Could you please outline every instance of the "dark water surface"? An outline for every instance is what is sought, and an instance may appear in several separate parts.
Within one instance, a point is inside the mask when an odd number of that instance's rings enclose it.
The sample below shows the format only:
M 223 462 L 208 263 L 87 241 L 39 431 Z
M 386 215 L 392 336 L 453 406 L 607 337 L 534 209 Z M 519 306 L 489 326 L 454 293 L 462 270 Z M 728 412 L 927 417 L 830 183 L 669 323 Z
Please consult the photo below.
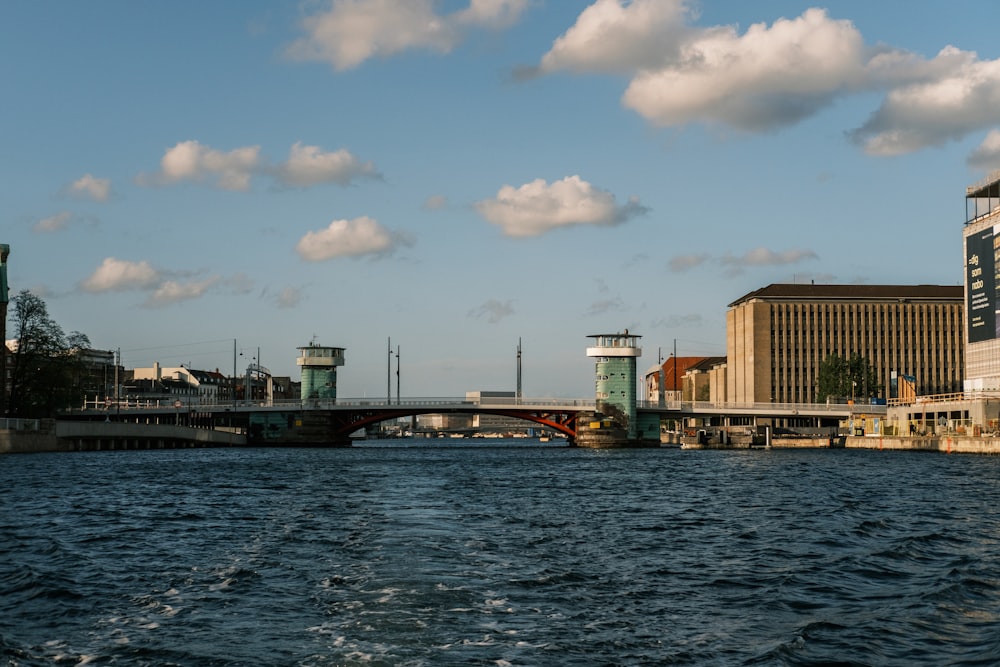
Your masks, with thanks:
M 499 446 L 379 447 L 347 449 L 211 449 L 0 456 L 0 654 L 7 665 L 69 664 L 168 665 L 989 665 L 1000 664 L 1000 458 L 868 451 L 594 451 L 549 447 Z

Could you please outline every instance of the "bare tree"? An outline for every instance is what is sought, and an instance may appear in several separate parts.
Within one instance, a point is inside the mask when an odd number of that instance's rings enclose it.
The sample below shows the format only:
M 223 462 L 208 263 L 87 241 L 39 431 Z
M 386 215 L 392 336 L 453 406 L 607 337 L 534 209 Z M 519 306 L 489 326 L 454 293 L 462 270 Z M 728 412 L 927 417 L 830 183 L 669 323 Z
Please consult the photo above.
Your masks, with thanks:
M 89 347 L 89 341 L 85 335 L 74 331 L 68 338 L 60 326 L 49 316 L 45 302 L 27 290 L 22 290 L 10 301 L 12 308 L 11 317 L 16 347 L 11 358 L 11 381 L 8 408 L 9 414 L 18 417 L 50 417 L 59 409 L 79 403 L 78 389 L 81 359 L 78 351 Z

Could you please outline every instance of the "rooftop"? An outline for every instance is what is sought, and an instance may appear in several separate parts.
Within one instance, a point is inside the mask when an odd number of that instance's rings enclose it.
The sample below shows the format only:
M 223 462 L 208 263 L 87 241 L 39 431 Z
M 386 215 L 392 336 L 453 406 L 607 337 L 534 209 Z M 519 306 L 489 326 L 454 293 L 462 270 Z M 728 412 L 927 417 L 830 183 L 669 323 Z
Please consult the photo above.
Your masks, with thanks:
M 853 284 L 844 285 L 830 284 L 772 284 L 746 294 L 728 305 L 732 307 L 755 299 L 812 301 L 831 300 L 873 300 L 877 301 L 898 300 L 929 300 L 962 301 L 964 297 L 964 287 L 960 285 L 953 286 L 933 285 L 875 285 Z

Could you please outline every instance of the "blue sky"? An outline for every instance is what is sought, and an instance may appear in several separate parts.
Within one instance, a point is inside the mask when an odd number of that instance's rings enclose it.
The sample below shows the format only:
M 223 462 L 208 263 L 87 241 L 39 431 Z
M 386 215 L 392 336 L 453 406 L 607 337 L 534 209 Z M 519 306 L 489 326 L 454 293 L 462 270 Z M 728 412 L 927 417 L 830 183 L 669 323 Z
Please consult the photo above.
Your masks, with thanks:
M 1000 6 L 991 0 L 842 0 L 821 5 L 787 1 L 362 0 L 291 3 L 260 1 L 142 3 L 104 1 L 0 3 L 0 181 L 3 185 L 0 242 L 12 245 L 8 266 L 11 294 L 27 288 L 43 298 L 64 330 L 85 332 L 98 349 L 120 349 L 127 368 L 159 362 L 232 372 L 235 338 L 240 370 L 256 354 L 276 374 L 297 377 L 296 348 L 313 342 L 347 348 L 339 379 L 340 396 L 385 396 L 389 339 L 399 347 L 402 395 L 455 396 L 470 390 L 514 390 L 518 339 L 522 340 L 524 393 L 536 397 L 591 396 L 593 364 L 584 354 L 591 334 L 629 330 L 642 336 L 644 370 L 674 348 L 682 355 L 725 355 L 725 307 L 743 294 L 773 282 L 961 284 L 964 188 L 1000 166 Z

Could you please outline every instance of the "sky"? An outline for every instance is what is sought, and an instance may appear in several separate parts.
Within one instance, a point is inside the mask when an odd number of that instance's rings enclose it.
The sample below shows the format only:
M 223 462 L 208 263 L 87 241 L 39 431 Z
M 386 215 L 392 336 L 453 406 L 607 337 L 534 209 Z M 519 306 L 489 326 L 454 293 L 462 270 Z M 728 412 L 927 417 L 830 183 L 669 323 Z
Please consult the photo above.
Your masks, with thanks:
M 520 343 L 525 397 L 592 397 L 594 364 L 585 354 L 592 334 L 624 332 L 641 335 L 640 373 L 675 351 L 681 356 L 724 356 L 727 304 L 770 283 L 962 284 L 965 189 L 1000 166 L 1000 5 L 993 0 L 835 0 L 822 4 L 776 0 L 455 0 L 238 1 L 146 3 L 118 0 L 71 2 L 0 2 L 0 242 L 12 246 L 7 269 L 12 296 L 26 289 L 42 298 L 62 329 L 87 334 L 94 348 L 120 351 L 125 368 L 161 365 L 240 373 L 257 359 L 274 374 L 298 377 L 297 348 L 311 343 L 347 348 L 337 384 L 340 397 L 383 397 L 398 390 L 405 397 L 454 397 L 469 391 L 514 391 Z

